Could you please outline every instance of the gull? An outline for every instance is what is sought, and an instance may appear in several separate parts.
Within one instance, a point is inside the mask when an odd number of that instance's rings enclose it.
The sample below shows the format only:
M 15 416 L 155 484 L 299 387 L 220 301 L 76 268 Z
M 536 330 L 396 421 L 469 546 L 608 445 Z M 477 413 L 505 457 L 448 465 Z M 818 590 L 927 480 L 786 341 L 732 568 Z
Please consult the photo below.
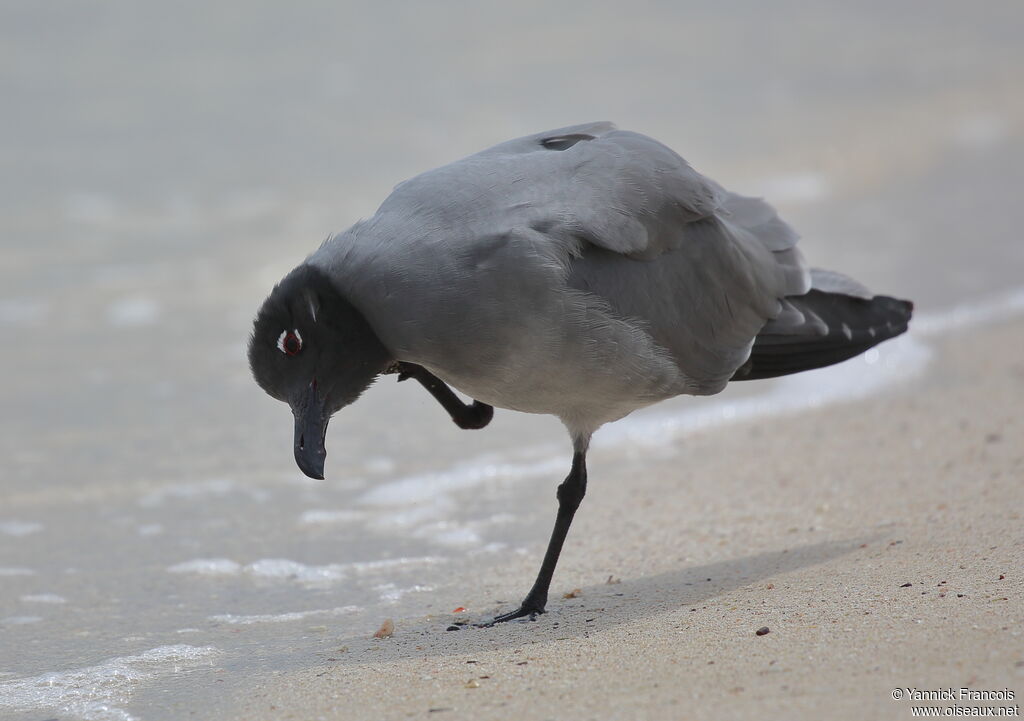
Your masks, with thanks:
M 732 381 L 764 379 L 839 363 L 907 330 L 912 303 L 873 293 L 840 273 L 809 268 L 797 246 L 798 235 L 765 201 L 730 192 L 655 139 L 600 122 L 563 128 L 508 141 L 398 184 L 373 216 L 328 239 L 275 286 L 257 313 L 248 349 L 250 368 L 261 389 L 289 405 L 294 416 L 294 458 L 305 475 L 322 480 L 326 455 L 325 436 L 330 416 L 356 400 L 381 374 L 414 379 L 439 401 L 459 428 L 486 427 L 496 408 L 557 416 L 568 430 L 573 452 L 569 474 L 557 488 L 557 518 L 536 581 L 518 608 L 495 617 L 491 624 L 543 613 L 559 554 L 587 486 L 586 453 L 595 430 L 641 408 L 675 396 L 716 394 Z M 465 403 L 452 388 L 472 399 Z

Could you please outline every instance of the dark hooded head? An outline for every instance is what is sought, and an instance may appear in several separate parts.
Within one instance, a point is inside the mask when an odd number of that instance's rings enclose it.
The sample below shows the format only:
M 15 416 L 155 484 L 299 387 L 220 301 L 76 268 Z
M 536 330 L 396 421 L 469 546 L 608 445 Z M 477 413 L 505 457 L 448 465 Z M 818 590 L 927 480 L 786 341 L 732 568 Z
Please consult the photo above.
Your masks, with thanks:
M 248 350 L 249 363 L 256 382 L 271 396 L 289 404 L 295 419 L 294 452 L 297 465 L 307 476 L 322 479 L 326 453 L 324 439 L 329 419 L 333 413 L 354 401 L 391 362 L 390 355 L 360 312 L 337 291 L 323 272 L 309 265 L 299 265 L 275 287 L 258 312 Z

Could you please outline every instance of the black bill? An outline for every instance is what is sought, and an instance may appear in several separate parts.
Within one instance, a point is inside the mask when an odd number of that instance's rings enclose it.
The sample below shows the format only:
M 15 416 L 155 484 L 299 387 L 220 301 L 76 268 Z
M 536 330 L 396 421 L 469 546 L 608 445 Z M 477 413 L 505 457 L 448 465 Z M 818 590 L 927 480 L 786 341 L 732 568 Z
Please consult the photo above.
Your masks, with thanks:
M 305 390 L 302 395 L 292 407 L 295 419 L 294 440 L 294 457 L 299 468 L 306 476 L 319 480 L 324 480 L 324 466 L 326 457 L 325 438 L 329 417 L 324 407 L 324 401 L 319 395 L 315 380 Z

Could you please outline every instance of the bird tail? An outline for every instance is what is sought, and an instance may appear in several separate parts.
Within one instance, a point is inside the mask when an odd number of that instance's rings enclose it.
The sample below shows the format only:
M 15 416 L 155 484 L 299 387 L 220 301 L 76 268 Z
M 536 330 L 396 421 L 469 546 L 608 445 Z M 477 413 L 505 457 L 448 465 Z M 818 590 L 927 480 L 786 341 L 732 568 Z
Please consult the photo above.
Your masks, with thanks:
M 835 364 L 853 357 L 888 339 L 898 336 L 907 330 L 913 307 L 912 302 L 885 296 L 876 296 L 852 279 L 834 272 L 814 269 L 811 273 L 813 286 L 807 294 L 783 298 L 781 314 L 765 325 L 756 337 L 749 358 L 736 372 L 731 380 L 755 380 L 781 376 Z

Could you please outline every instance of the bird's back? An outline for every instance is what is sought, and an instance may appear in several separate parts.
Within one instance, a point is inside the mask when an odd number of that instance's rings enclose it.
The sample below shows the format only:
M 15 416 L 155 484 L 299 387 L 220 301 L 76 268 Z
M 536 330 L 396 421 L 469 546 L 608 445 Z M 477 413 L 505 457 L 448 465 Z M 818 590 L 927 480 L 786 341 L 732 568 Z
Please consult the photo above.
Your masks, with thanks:
M 765 202 L 733 195 L 698 173 L 669 148 L 645 136 L 597 123 L 516 139 L 401 183 L 372 218 L 327 242 L 309 261 L 327 269 L 399 358 L 423 364 L 444 379 L 481 400 L 522 410 L 595 418 L 598 425 L 638 407 L 678 393 L 717 393 L 746 358 L 757 331 L 778 312 L 782 297 L 807 292 L 808 272 L 795 246 L 796 236 Z

